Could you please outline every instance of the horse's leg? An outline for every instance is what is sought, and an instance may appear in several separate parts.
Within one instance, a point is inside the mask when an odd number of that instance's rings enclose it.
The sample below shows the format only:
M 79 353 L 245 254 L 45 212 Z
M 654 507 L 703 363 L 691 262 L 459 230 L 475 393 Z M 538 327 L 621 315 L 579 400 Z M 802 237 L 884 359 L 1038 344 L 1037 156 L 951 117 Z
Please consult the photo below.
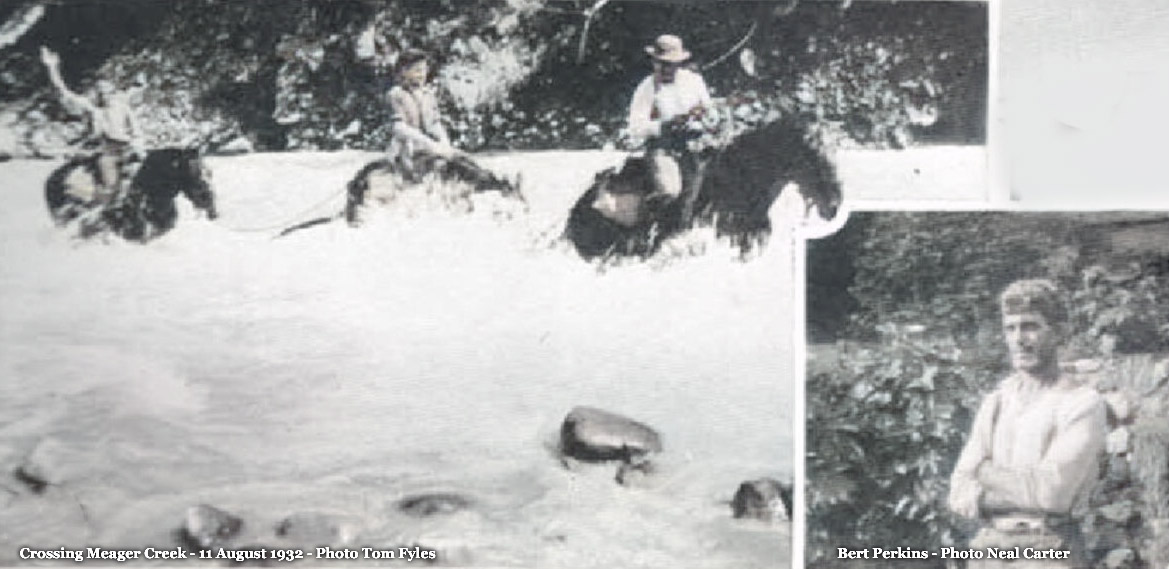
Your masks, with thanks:
M 369 188 L 369 172 L 364 172 L 356 179 L 349 184 L 347 195 L 347 201 L 345 211 L 345 217 L 348 224 L 355 227 L 361 224 L 360 214 L 360 210 L 364 205 L 365 199 L 365 195 Z

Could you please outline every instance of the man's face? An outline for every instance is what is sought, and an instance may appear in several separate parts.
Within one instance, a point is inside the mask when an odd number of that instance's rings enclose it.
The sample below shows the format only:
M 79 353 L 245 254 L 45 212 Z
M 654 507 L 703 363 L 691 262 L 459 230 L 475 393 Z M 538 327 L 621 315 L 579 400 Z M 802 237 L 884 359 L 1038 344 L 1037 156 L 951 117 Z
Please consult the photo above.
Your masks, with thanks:
M 1018 314 L 1008 314 L 1003 316 L 1003 330 L 1010 356 L 1012 368 L 1018 371 L 1035 372 L 1047 368 L 1055 363 L 1058 340 L 1057 330 L 1050 324 L 1042 314 L 1035 312 L 1027 312 Z
M 413 86 L 420 86 L 426 83 L 429 71 L 429 66 L 427 61 L 421 60 L 410 65 L 402 71 L 402 76 L 405 82 Z
M 104 104 L 109 101 L 115 90 L 114 84 L 110 81 L 105 79 L 97 81 L 95 89 L 101 103 Z
M 654 73 L 658 81 L 662 83 L 670 83 L 674 82 L 679 65 L 678 63 L 674 63 L 657 60 L 653 60 Z

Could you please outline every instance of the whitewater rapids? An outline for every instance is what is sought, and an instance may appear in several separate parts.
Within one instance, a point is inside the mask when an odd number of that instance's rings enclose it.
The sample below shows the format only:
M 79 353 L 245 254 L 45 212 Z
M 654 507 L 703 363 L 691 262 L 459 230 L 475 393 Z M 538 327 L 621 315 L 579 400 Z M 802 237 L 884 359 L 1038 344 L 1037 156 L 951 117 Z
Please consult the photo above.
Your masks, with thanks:
M 273 538 L 272 527 L 296 512 L 326 512 L 352 520 L 351 547 L 387 548 L 419 544 L 439 549 L 439 565 L 573 567 L 785 567 L 791 558 L 789 524 L 733 520 L 728 503 L 740 482 L 764 476 L 792 480 L 792 350 L 793 246 L 782 226 L 761 255 L 745 261 L 707 232 L 697 231 L 662 258 L 601 268 L 584 262 L 557 235 L 573 202 L 599 170 L 621 159 L 614 153 L 551 152 L 489 156 L 484 165 L 509 174 L 521 173 L 530 209 L 516 213 L 495 199 L 478 200 L 471 214 L 407 206 L 373 211 L 360 229 L 336 222 L 272 239 L 282 226 L 341 210 L 343 185 L 371 155 L 343 152 L 208 158 L 222 217 L 212 223 L 184 204 L 175 230 L 150 244 L 77 242 L 51 225 L 42 198 L 43 181 L 59 162 L 12 161 L 0 168 L 0 469 L 0 564 L 19 564 L 18 547 L 171 548 L 187 507 L 205 502 L 245 518 L 240 544 L 311 547 Z M 664 441 L 660 472 L 642 487 L 616 485 L 612 466 L 567 470 L 552 453 L 561 419 L 575 405 L 591 405 L 626 415 L 658 429 Z M 470 499 L 466 510 L 418 519 L 396 510 L 396 501 L 416 492 L 450 492 Z M 61 482 L 33 495 L 11 473 L 38 447 Z

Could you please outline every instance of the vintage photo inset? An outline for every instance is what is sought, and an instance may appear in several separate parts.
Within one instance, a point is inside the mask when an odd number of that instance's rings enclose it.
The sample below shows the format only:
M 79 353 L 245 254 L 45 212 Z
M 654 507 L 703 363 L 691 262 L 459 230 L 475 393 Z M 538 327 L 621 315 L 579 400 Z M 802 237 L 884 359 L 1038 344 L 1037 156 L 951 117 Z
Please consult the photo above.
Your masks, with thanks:
M 890 212 L 854 214 L 845 230 L 828 239 L 809 243 L 807 262 L 807 561 L 809 567 L 928 567 L 1161 568 L 1169 558 L 1169 326 L 1169 213 Z
M 776 568 L 790 565 L 795 448 L 794 251 L 792 236 L 843 224 L 850 191 L 871 198 L 976 199 L 930 177 L 974 183 L 984 140 L 986 7 L 978 2 L 460 1 L 22 0 L 0 3 L 0 349 L 0 566 L 196 557 L 197 565 L 227 562 L 388 565 L 432 560 L 444 566 Z

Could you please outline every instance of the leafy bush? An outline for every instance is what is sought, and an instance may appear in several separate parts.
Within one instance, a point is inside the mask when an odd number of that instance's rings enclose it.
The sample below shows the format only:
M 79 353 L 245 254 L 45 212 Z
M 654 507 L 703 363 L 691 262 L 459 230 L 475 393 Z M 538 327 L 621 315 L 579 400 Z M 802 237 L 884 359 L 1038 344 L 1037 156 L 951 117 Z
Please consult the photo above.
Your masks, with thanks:
M 809 560 L 822 565 L 834 557 L 835 547 L 893 544 L 929 549 L 955 543 L 969 528 L 945 511 L 948 477 L 981 398 L 1006 372 L 996 296 L 1014 279 L 1039 277 L 1057 280 L 1068 294 L 1071 335 L 1063 359 L 1098 358 L 1112 386 L 1143 394 L 1164 388 L 1164 364 L 1153 365 L 1149 356 L 1119 356 L 1123 353 L 1159 351 L 1169 345 L 1169 247 L 1157 238 L 1169 223 L 1167 216 L 1152 214 L 1022 214 L 965 212 L 961 213 L 888 213 L 855 215 L 845 233 L 809 258 L 809 290 L 824 296 L 816 304 L 823 307 L 846 294 L 854 307 L 847 322 L 825 327 L 825 334 L 838 339 L 829 360 L 815 357 L 809 365 L 808 428 L 808 520 Z M 818 272 L 836 275 L 847 284 L 847 291 L 812 287 Z M 1121 485 L 1102 495 L 1113 502 L 1118 495 L 1137 505 L 1142 490 Z M 1161 485 L 1166 472 L 1143 466 L 1148 478 Z M 1162 461 L 1163 452 L 1143 454 Z
M 594 17 L 583 58 L 579 57 L 584 4 L 553 6 L 539 0 L 417 1 L 314 0 L 237 2 L 229 0 L 187 0 L 167 4 L 138 0 L 150 8 L 139 13 L 87 4 L 53 6 L 41 27 L 52 29 L 84 12 L 135 23 L 92 41 L 92 53 L 64 48 L 67 39 L 32 34 L 0 61 L 0 82 L 11 87 L 4 100 L 23 108 L 23 120 L 43 125 L 29 110 L 45 111 L 56 104 L 36 61 L 35 46 L 42 41 L 62 48 L 70 83 L 85 88 L 99 74 L 132 91 L 154 145 L 195 140 L 213 145 L 245 134 L 259 149 L 385 148 L 387 140 L 385 94 L 396 53 L 413 47 L 434 55 L 445 114 L 456 144 L 469 150 L 524 148 L 592 148 L 619 143 L 632 88 L 650 71 L 642 48 L 659 32 L 682 32 L 715 95 L 734 102 L 736 119 L 746 125 L 764 122 L 778 114 L 799 116 L 830 145 L 903 146 L 922 136 L 981 143 L 986 83 L 986 9 L 981 6 L 858 3 L 845 11 L 830 3 L 806 3 L 780 16 L 769 3 L 611 3 Z M 750 70 L 736 64 L 740 38 L 758 61 Z
M 916 327 L 886 326 L 887 339 L 879 345 L 837 345 L 845 353 L 836 364 L 811 372 L 809 383 L 807 433 L 808 511 L 808 560 L 813 564 L 835 558 L 836 547 L 865 548 L 879 543 L 931 550 L 956 543 L 961 528 L 945 507 L 949 476 L 981 395 L 997 380 L 996 369 L 975 353 L 959 348 L 953 338 L 922 336 Z

